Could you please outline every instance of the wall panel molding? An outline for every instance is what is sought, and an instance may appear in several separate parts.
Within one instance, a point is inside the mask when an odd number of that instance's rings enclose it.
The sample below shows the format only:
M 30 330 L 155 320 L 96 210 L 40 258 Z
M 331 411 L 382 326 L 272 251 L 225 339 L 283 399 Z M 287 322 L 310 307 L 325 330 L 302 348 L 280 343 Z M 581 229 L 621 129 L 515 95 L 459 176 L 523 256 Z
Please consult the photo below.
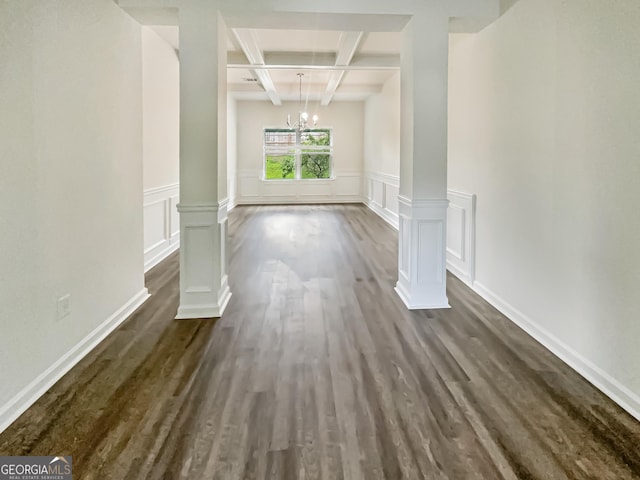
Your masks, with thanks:
M 398 203 L 399 189 L 399 177 L 391 175 L 374 172 L 367 172 L 365 176 L 365 200 L 368 207 L 398 231 L 399 228 L 399 207 Z
M 453 190 L 448 190 L 447 197 L 450 203 L 447 212 L 447 269 L 469 285 L 473 284 L 475 273 L 475 212 L 476 196 Z M 399 219 L 400 209 L 398 201 L 399 193 L 399 177 L 375 172 L 367 172 L 365 176 L 365 196 L 367 206 L 397 230 L 399 230 Z
M 363 201 L 362 190 L 362 174 L 358 172 L 335 171 L 335 178 L 331 179 L 307 180 L 262 180 L 262 170 L 239 170 L 237 173 L 238 187 L 234 205 L 251 204 L 305 204 L 314 203 L 318 204 L 327 203 L 359 203 Z
M 143 197 L 144 237 L 144 268 L 145 272 L 156 265 L 179 247 L 180 239 L 179 218 L 177 210 L 179 195 L 179 185 L 175 184 L 151 189 L 145 190 Z
M 475 276 L 475 211 L 476 199 L 475 195 L 452 190 L 448 190 L 447 195 L 450 203 L 447 215 L 447 268 L 470 287 L 473 283 Z

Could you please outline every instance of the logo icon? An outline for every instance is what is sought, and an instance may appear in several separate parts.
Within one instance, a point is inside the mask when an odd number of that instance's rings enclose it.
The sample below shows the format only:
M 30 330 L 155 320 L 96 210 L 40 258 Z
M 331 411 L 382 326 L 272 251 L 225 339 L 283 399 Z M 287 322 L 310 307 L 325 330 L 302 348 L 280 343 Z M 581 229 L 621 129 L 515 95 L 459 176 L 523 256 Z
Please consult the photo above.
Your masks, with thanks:
M 0 456 L 0 480 L 72 480 L 72 456 L 49 456 L 45 457 L 37 456 Z

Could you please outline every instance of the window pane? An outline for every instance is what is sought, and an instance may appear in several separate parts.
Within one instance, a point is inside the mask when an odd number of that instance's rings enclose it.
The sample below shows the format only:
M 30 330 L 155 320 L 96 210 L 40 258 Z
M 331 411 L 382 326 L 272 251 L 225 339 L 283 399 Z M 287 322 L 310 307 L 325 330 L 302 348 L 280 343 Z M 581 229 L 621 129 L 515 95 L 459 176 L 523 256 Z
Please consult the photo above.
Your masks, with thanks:
M 265 137 L 264 142 L 265 147 L 272 147 L 295 146 L 296 142 L 296 132 L 292 130 L 266 129 L 264 133 Z
M 267 153 L 265 156 L 265 179 L 291 179 L 295 177 L 295 156 L 291 154 L 271 154 Z
M 330 154 L 326 153 L 304 152 L 303 150 L 301 157 L 301 174 L 303 179 L 317 179 L 330 178 Z
M 320 130 L 316 129 L 314 130 L 308 130 L 301 133 L 301 145 L 330 146 L 330 130 Z
M 296 179 L 331 179 L 332 148 L 331 129 L 309 129 L 301 132 L 297 130 L 273 128 L 263 130 L 264 145 L 264 179 L 269 180 Z

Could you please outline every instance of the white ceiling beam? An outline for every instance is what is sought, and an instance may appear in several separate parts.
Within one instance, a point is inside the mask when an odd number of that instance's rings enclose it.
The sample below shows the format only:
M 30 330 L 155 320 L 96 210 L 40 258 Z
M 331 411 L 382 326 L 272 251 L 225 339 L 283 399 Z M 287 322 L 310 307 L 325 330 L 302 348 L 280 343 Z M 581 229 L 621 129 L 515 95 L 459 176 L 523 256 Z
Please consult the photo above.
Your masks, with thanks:
M 354 56 L 362 38 L 364 32 L 347 31 L 341 33 L 335 64 L 336 67 L 344 67 L 349 66 L 353 57 Z M 344 75 L 345 69 L 332 71 L 326 89 L 321 101 L 321 106 L 327 106 L 331 101 Z
M 400 55 L 396 54 L 385 55 L 375 54 L 355 54 L 349 66 L 336 66 L 335 53 L 323 54 L 314 54 L 306 52 L 264 52 L 265 65 L 250 65 L 244 54 L 237 52 L 229 52 L 227 68 L 252 69 L 256 70 L 265 69 L 276 70 L 281 69 L 328 70 L 400 70 Z
M 249 63 L 249 66 L 265 66 L 264 58 L 262 50 L 258 44 L 258 41 L 253 30 L 244 28 L 237 28 L 232 30 Z M 282 104 L 281 100 L 276 90 L 275 86 L 267 69 L 256 69 L 252 71 L 268 95 L 274 105 L 279 106 Z
M 356 51 L 363 36 L 364 32 L 350 32 L 342 32 L 340 37 L 338 50 L 336 56 L 336 66 L 348 66 Z
M 280 106 L 282 103 L 277 91 L 268 71 L 269 70 L 255 70 L 254 73 L 265 90 L 269 96 L 274 106 Z
M 382 93 L 382 85 L 374 84 L 366 84 L 364 85 L 345 85 L 341 86 L 340 91 L 335 93 L 333 101 L 344 100 L 362 100 L 371 95 Z M 228 83 L 228 92 L 236 98 L 254 100 L 268 100 L 267 94 L 261 89 L 257 89 L 255 84 L 239 83 Z M 280 97 L 283 101 L 298 102 L 299 96 L 297 85 L 292 85 L 284 90 L 279 92 Z M 313 102 L 319 102 L 323 95 L 325 83 L 308 85 L 310 92 L 307 99 Z
M 280 66 L 296 67 L 306 65 L 331 66 L 335 65 L 336 59 L 335 53 L 331 52 L 264 52 L 265 64 L 273 67 Z
M 360 69 L 369 70 L 373 69 L 376 70 L 387 70 L 385 69 L 399 70 L 401 65 L 399 54 L 355 54 L 346 70 L 356 70 Z
M 314 30 L 386 32 L 401 32 L 412 18 L 412 9 L 401 6 L 398 1 L 392 2 L 377 2 L 385 4 L 383 8 L 387 12 L 394 10 L 398 13 L 374 13 L 375 9 L 371 4 L 371 0 L 365 0 L 361 1 L 360 13 L 344 13 L 344 1 L 328 2 L 281 2 L 291 4 L 284 8 L 272 9 L 259 7 L 260 3 L 265 5 L 269 2 L 240 2 L 233 0 L 242 5 L 235 9 L 226 9 L 224 16 L 226 25 L 230 28 L 242 27 L 247 28 Z M 483 0 L 461 0 L 461 1 L 478 3 Z M 247 8 L 243 3 L 257 5 Z M 300 9 L 308 9 L 308 12 L 301 12 Z M 332 3 L 337 6 L 337 10 L 330 5 Z M 353 1 L 348 7 L 353 8 Z M 415 0 L 408 2 L 413 4 Z
M 332 71 L 326 87 L 325 92 L 322 97 L 321 102 L 321 106 L 327 106 L 331 101 L 344 75 L 345 71 L 343 70 L 336 71 Z

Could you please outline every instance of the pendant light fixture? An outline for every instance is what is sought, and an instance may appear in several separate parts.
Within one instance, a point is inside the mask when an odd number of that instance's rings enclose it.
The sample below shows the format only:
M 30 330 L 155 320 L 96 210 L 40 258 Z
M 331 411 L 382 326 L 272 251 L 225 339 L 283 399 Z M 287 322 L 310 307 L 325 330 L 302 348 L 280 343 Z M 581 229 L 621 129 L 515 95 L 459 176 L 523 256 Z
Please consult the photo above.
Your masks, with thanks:
M 309 128 L 309 116 L 307 112 L 303 110 L 302 101 L 302 77 L 305 75 L 302 73 L 298 73 L 297 75 L 299 78 L 299 102 L 298 121 L 292 124 L 290 114 L 287 115 L 287 123 L 288 127 L 292 129 L 296 129 L 301 132 Z M 312 124 L 311 126 L 315 127 L 317 123 L 318 119 L 318 115 L 313 115 L 312 119 Z

